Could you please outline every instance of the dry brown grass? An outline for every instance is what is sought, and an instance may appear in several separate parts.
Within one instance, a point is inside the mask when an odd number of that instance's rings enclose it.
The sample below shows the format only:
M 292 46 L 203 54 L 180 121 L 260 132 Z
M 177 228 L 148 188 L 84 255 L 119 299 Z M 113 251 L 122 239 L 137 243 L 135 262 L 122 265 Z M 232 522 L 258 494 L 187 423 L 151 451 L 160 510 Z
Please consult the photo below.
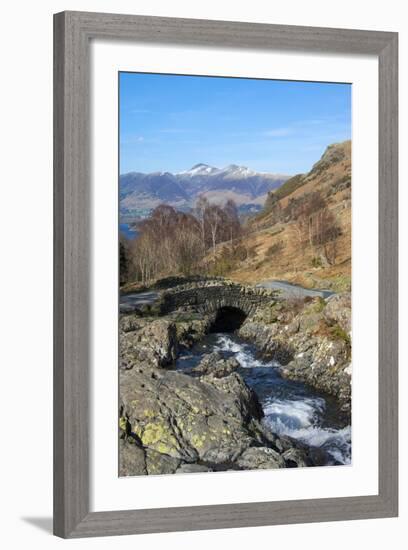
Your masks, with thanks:
M 349 141 L 338 146 L 343 157 L 341 161 L 330 164 L 321 171 L 312 172 L 306 177 L 307 183 L 282 199 L 281 204 L 283 209 L 291 199 L 313 191 L 319 191 L 324 194 L 329 194 L 328 205 L 341 229 L 341 234 L 337 241 L 337 253 L 334 265 L 319 265 L 319 258 L 316 258 L 316 250 L 298 243 L 294 223 L 273 224 L 266 214 L 260 222 L 255 219 L 250 227 L 251 232 L 244 238 L 243 245 L 250 251 L 249 258 L 228 275 L 231 279 L 244 283 L 255 283 L 268 279 L 283 279 L 309 288 L 329 285 L 336 290 L 345 290 L 350 287 L 351 277 L 351 212 L 350 189 L 342 189 L 336 192 L 336 183 L 351 177 L 351 145 Z M 268 257 L 268 251 L 276 247 L 280 247 L 279 253 Z

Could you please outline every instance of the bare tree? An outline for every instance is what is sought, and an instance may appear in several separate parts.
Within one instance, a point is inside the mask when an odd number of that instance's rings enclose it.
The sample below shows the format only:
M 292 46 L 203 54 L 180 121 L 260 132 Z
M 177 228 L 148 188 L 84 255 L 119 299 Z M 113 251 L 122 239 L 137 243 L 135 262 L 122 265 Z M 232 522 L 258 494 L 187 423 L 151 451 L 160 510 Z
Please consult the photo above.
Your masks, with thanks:
M 313 192 L 306 196 L 296 200 L 290 205 L 291 211 L 291 215 L 295 218 L 293 227 L 300 247 L 304 251 L 307 244 L 314 250 L 316 254 L 320 254 L 325 263 L 331 264 L 335 263 L 337 252 L 337 240 L 341 233 L 340 228 L 336 220 L 334 215 L 321 195 L 317 192 Z
M 198 221 L 200 229 L 202 247 L 204 253 L 205 252 L 206 246 L 206 220 L 207 212 L 210 206 L 208 199 L 204 195 L 200 195 L 197 200 L 194 211 L 195 216 Z
M 229 199 L 223 208 L 226 220 L 225 221 L 225 229 L 229 239 L 231 248 L 234 240 L 240 236 L 241 228 L 241 224 L 239 220 L 238 212 L 236 204 L 232 199 Z
M 223 212 L 221 208 L 217 205 L 213 204 L 214 205 L 210 205 L 206 212 L 205 220 L 208 225 L 211 237 L 213 255 L 214 261 L 216 257 L 216 245 L 218 241 L 218 237 L 222 226 L 223 218 Z
M 196 271 L 206 254 L 208 249 L 212 249 L 214 261 L 216 257 L 216 244 L 229 240 L 231 242 L 240 234 L 240 224 L 235 204 L 230 200 L 223 209 L 217 205 L 211 205 L 205 197 L 201 196 L 197 202 L 194 214 L 180 212 L 168 205 L 162 204 L 155 208 L 148 217 L 137 224 L 138 236 L 131 243 L 129 256 L 132 268 L 130 271 L 137 280 L 147 283 L 160 276 L 181 273 L 187 275 Z
M 119 269 L 120 285 L 124 284 L 128 281 L 130 273 L 130 260 L 129 245 L 127 240 L 121 233 L 119 241 Z

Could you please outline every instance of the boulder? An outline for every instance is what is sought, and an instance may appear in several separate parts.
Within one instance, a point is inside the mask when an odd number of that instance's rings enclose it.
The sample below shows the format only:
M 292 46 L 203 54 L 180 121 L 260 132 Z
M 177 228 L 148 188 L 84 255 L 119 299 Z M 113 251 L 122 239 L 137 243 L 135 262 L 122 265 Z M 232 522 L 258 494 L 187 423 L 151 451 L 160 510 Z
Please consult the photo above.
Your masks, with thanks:
M 148 473 L 146 465 L 146 455 L 143 447 L 138 444 L 133 440 L 130 442 L 120 439 L 119 444 L 119 476 L 132 476 L 145 475 Z
M 317 327 L 323 318 L 323 314 L 320 312 L 309 311 L 305 314 L 300 316 L 296 319 L 299 325 L 298 332 L 303 332 L 307 333 L 311 331 Z
M 285 468 L 286 466 L 284 458 L 276 451 L 267 447 L 250 447 L 244 451 L 237 461 L 238 466 L 243 469 L 270 469 Z
M 192 369 L 193 371 L 202 375 L 210 374 L 217 378 L 221 378 L 227 376 L 233 372 L 240 367 L 239 361 L 233 357 L 228 358 L 224 358 L 219 352 L 213 352 L 204 356 L 199 365 Z
M 198 366 L 193 369 L 194 376 L 168 369 L 174 362 L 180 347 L 190 347 L 207 332 L 211 323 L 210 315 L 201 317 L 187 310 L 185 313 L 176 312 L 162 317 L 141 317 L 136 313 L 122 316 L 120 322 L 121 367 L 120 372 L 120 475 L 154 475 L 236 469 L 259 469 L 307 466 L 322 463 L 322 457 L 287 437 L 272 434 L 262 422 L 263 412 L 257 397 L 237 371 L 241 365 L 234 357 L 227 358 L 217 352 L 205 355 Z M 264 355 L 281 362 L 283 375 L 309 384 L 338 398 L 346 415 L 350 413 L 350 344 L 347 329 L 350 325 L 350 296 L 345 294 L 332 297 L 328 302 L 304 303 L 301 309 L 291 310 L 281 302 L 256 311 L 246 319 L 239 332 L 241 336 L 255 343 Z
M 276 322 L 269 325 L 265 325 L 260 321 L 250 318 L 243 324 L 238 333 L 240 337 L 253 343 L 257 346 L 259 350 L 264 357 L 273 359 L 283 364 L 289 363 L 293 356 L 293 351 L 287 342 L 288 338 L 288 334 L 286 330 Z
M 324 317 L 332 324 L 336 323 L 349 335 L 351 331 L 351 292 L 346 292 L 341 294 L 333 295 L 327 300 L 327 304 L 324 310 Z
M 179 466 L 179 467 L 176 472 L 177 473 L 196 473 L 211 472 L 212 470 L 211 468 L 204 465 L 198 464 L 192 464 L 184 463 Z
M 255 394 L 237 373 L 219 379 L 210 375 L 199 379 L 177 372 L 154 368 L 134 368 L 121 373 L 120 380 L 121 418 L 126 418 L 126 427 L 121 423 L 122 430 L 127 432 L 127 437 L 140 442 L 148 456 L 149 450 L 189 463 L 198 461 L 217 464 L 231 463 L 252 443 L 262 441 L 262 429 L 259 422 L 262 415 L 262 410 Z M 176 462 L 171 465 L 172 469 Z
M 120 367 L 125 370 L 132 368 L 133 366 L 142 364 L 151 366 L 162 367 L 173 363 L 177 355 L 177 347 L 176 328 L 175 323 L 165 319 L 141 319 L 134 315 L 123 317 L 120 324 L 120 345 L 121 355 Z
M 181 461 L 178 459 L 155 451 L 151 449 L 146 449 L 146 467 L 148 475 L 154 475 L 171 474 L 175 473 L 179 466 Z
M 312 462 L 303 450 L 292 447 L 284 452 L 282 456 L 285 461 L 287 467 L 302 467 L 311 466 Z
M 203 338 L 208 331 L 210 323 L 210 320 L 206 318 L 198 319 L 182 319 L 180 320 L 176 318 L 175 321 L 177 342 L 180 347 L 189 348 L 193 346 L 197 342 Z

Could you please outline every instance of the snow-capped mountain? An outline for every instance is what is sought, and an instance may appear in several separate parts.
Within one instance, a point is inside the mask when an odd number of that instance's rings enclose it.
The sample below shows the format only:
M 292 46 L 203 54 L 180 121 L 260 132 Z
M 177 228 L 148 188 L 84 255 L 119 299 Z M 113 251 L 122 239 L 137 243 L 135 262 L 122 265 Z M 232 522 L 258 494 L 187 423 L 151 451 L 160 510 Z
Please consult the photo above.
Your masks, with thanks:
M 258 175 L 271 176 L 275 176 L 277 175 L 270 174 L 258 173 L 244 166 L 232 164 L 220 169 L 206 164 L 201 163 L 195 165 L 189 170 L 177 173 L 176 176 L 185 177 L 210 176 L 217 176 L 231 179 L 252 177 Z
M 193 177 L 201 175 L 206 176 L 206 175 L 210 175 L 218 171 L 218 169 L 214 167 L 213 167 L 206 164 L 200 163 L 195 165 L 189 170 L 180 172 L 175 175 L 177 175 L 182 177 L 187 176 Z
M 193 206 L 199 195 L 204 194 L 211 202 L 222 203 L 231 198 L 244 210 L 251 209 L 259 209 L 263 204 L 269 190 L 275 189 L 285 182 L 289 176 L 278 174 L 256 172 L 246 167 L 232 164 L 223 168 L 218 168 L 201 163 L 194 165 L 191 169 L 173 174 L 168 172 L 156 172 L 148 174 L 136 172 L 131 172 L 120 176 L 120 206 L 121 216 L 128 216 L 139 211 L 153 208 L 159 204 L 166 203 L 178 208 L 187 209 Z

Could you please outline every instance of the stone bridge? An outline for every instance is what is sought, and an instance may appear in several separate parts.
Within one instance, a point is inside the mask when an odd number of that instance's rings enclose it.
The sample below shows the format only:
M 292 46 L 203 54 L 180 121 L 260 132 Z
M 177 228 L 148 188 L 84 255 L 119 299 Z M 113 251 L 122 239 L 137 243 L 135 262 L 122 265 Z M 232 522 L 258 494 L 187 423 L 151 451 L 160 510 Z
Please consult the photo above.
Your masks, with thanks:
M 226 280 L 216 279 L 212 280 L 206 280 L 180 285 L 166 291 L 161 295 L 161 313 L 166 314 L 178 310 L 192 311 L 204 314 L 215 314 L 221 324 L 218 328 L 222 331 L 224 322 L 240 325 L 246 317 L 252 315 L 260 306 L 264 306 L 269 302 L 273 304 L 276 300 L 276 292 L 266 289 L 240 285 Z

